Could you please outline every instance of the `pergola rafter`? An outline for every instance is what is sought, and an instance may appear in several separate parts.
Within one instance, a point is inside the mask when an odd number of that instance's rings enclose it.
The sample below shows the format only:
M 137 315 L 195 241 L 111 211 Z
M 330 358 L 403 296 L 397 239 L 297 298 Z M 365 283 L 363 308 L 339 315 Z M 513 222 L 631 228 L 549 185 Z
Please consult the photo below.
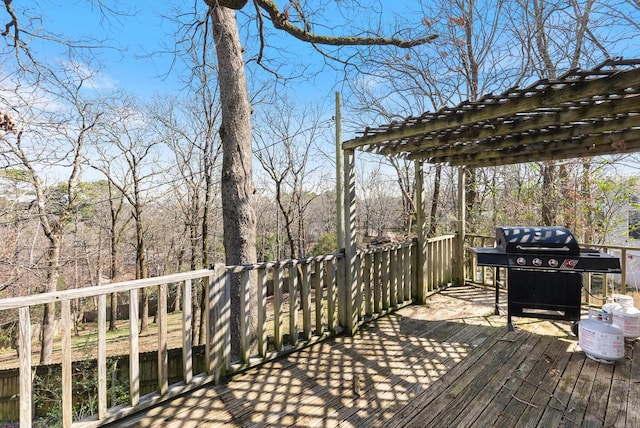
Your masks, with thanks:
M 628 60 L 608 60 L 589 71 L 571 70 L 555 80 L 542 79 L 525 88 L 511 88 L 499 95 L 490 94 L 475 102 L 466 101 L 453 108 L 449 107 L 375 128 L 367 128 L 362 135 L 343 143 L 343 149 L 357 149 L 392 156 L 399 156 L 435 164 L 444 163 L 454 166 L 482 167 L 524 162 L 618 154 L 640 150 L 636 135 L 640 129 L 640 59 Z

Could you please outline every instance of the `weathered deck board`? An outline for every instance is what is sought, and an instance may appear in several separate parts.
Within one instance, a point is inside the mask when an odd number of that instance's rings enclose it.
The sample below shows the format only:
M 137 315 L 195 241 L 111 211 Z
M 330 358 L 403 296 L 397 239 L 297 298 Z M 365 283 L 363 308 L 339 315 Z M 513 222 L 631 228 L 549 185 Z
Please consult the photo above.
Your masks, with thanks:
M 623 427 L 640 426 L 640 365 L 637 361 L 638 343 L 628 344 L 626 359 L 615 365 L 600 364 L 587 358 L 577 345 L 577 339 L 570 335 L 568 323 L 515 318 L 516 332 L 506 332 L 505 316 L 493 316 L 493 291 L 480 288 L 462 287 L 448 290 L 431 298 L 426 306 L 411 306 L 364 326 L 355 337 L 341 337 L 315 345 L 237 376 L 224 385 L 202 388 L 114 425 L 169 428 L 205 426 L 212 427 L 417 427 L 468 426 L 487 427 L 614 426 Z

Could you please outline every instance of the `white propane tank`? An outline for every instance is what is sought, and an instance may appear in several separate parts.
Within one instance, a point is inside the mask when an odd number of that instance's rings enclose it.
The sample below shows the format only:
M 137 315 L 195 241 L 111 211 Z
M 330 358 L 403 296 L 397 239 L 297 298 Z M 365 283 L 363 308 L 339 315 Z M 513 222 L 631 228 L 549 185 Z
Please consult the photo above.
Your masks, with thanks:
M 633 306 L 634 301 L 632 296 L 621 295 L 617 297 L 618 307 L 613 308 L 613 322 L 622 328 L 624 337 L 627 340 L 634 340 L 640 337 L 640 310 Z
M 622 328 L 617 325 L 612 323 L 612 314 L 601 311 L 594 310 L 589 308 L 588 318 L 580 320 L 578 328 L 579 345 L 588 357 L 596 361 L 609 364 L 613 364 L 624 357 L 625 349 L 624 337 Z
M 602 311 L 612 314 L 614 310 L 615 309 L 620 307 L 621 306 L 619 302 L 618 303 L 619 297 L 624 295 L 620 294 L 613 294 L 613 296 L 609 297 L 607 297 L 607 303 L 602 306 Z

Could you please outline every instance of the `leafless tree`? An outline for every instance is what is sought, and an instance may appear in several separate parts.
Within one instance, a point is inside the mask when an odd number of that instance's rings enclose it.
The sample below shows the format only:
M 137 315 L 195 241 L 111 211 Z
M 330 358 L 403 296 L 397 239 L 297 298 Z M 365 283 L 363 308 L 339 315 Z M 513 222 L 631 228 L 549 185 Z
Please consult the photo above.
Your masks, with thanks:
M 256 146 L 255 155 L 274 187 L 275 201 L 281 214 L 288 247 L 288 258 L 303 258 L 306 252 L 305 237 L 305 221 L 307 208 L 317 194 L 312 189 L 319 187 L 312 184 L 322 182 L 322 171 L 312 158 L 312 153 L 319 139 L 327 128 L 320 112 L 312 107 L 303 106 L 296 110 L 287 100 L 282 100 L 272 109 L 265 111 L 255 136 Z
M 78 185 L 82 176 L 82 163 L 86 150 L 86 142 L 89 135 L 101 126 L 102 113 L 100 104 L 85 87 L 93 77 L 93 73 L 75 63 L 68 63 L 65 69 L 47 70 L 48 85 L 33 86 L 33 93 L 22 92 L 26 87 L 16 91 L 13 98 L 15 103 L 12 107 L 20 112 L 16 132 L 3 140 L 5 159 L 23 171 L 32 189 L 34 209 L 48 243 L 45 291 L 55 291 L 58 285 L 62 240 L 66 227 L 72 220 L 78 204 Z M 40 358 L 41 364 L 50 364 L 53 343 L 55 312 L 55 304 L 47 304 L 44 308 L 42 327 L 42 344 Z M 57 189 L 64 191 L 64 196 L 48 185 L 49 180 L 64 184 Z M 44 103 L 35 98 L 36 94 L 49 101 Z M 42 171 L 58 175 L 54 177 L 43 176 Z M 65 108 L 48 108 L 54 104 Z
M 201 76 L 194 91 L 192 102 L 184 106 L 165 100 L 155 104 L 152 110 L 152 117 L 158 132 L 174 155 L 177 168 L 173 169 L 169 182 L 173 184 L 173 193 L 177 198 L 184 220 L 184 233 L 188 237 L 187 254 L 189 254 L 189 268 L 193 270 L 210 266 L 213 260 L 211 256 L 211 213 L 214 207 L 215 197 L 219 188 L 215 173 L 219 165 L 220 146 L 218 136 L 215 130 L 219 120 L 219 104 L 208 86 L 208 76 Z M 195 344 L 204 340 L 204 290 L 202 282 L 193 283 L 194 290 L 192 302 L 184 302 L 193 305 L 193 313 L 199 315 L 192 318 Z
M 148 118 L 142 109 L 137 106 L 135 100 L 121 95 L 117 104 L 110 106 L 108 118 L 110 122 L 93 146 L 95 159 L 91 166 L 103 173 L 105 177 L 127 201 L 135 227 L 135 256 L 136 264 L 135 275 L 137 279 L 147 278 L 149 274 L 146 258 L 145 227 L 145 208 L 150 196 L 149 189 L 157 184 L 152 180 L 160 174 L 162 165 L 158 158 L 157 150 L 162 140 L 150 129 Z M 149 310 L 148 291 L 142 288 L 141 332 L 148 330 Z

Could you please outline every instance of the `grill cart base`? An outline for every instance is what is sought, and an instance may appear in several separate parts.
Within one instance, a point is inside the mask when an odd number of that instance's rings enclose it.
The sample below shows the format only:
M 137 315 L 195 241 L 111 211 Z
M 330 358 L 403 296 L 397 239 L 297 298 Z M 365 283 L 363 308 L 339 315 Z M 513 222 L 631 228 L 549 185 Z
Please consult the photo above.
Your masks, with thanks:
M 507 322 L 509 330 L 513 330 L 511 319 L 512 316 L 575 321 L 580 320 L 581 301 L 582 274 L 574 272 L 531 271 L 516 269 L 508 269 L 508 297 Z

